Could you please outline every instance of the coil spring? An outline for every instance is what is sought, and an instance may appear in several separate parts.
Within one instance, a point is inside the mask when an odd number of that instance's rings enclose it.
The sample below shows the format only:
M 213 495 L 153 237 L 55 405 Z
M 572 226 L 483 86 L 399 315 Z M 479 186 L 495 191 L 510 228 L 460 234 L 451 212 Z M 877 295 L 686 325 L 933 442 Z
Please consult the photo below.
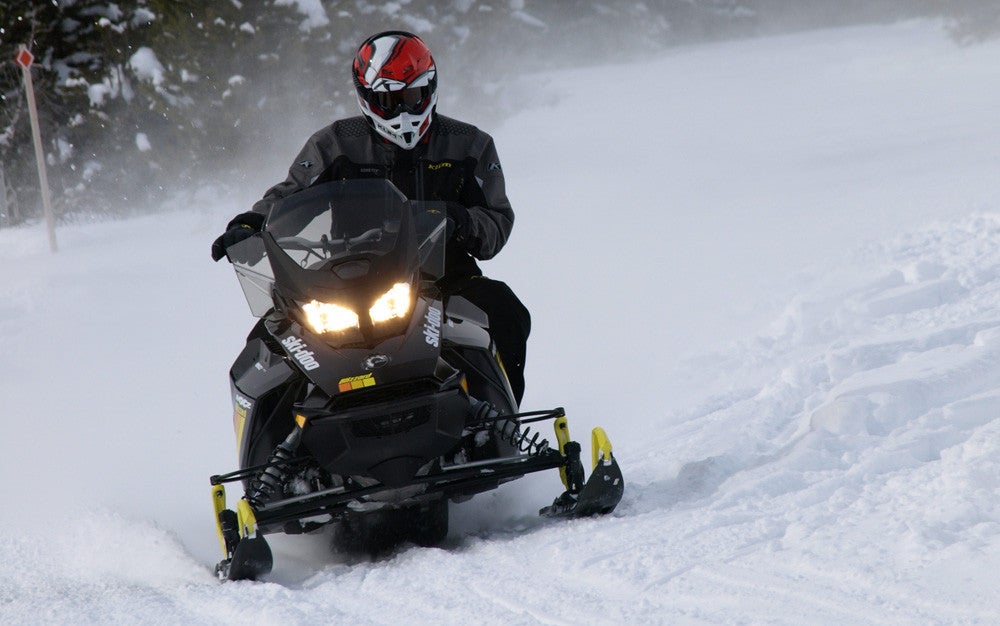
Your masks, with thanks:
M 492 428 L 498 437 L 514 446 L 518 451 L 533 456 L 546 452 L 550 448 L 547 439 L 541 437 L 541 433 L 528 426 L 522 426 L 511 420 L 503 420 L 502 423 L 499 419 L 492 423 Z
M 292 453 L 283 445 L 278 445 L 262 470 L 251 480 L 248 499 L 251 503 L 259 505 L 267 502 L 282 489 L 286 481 L 292 462 Z

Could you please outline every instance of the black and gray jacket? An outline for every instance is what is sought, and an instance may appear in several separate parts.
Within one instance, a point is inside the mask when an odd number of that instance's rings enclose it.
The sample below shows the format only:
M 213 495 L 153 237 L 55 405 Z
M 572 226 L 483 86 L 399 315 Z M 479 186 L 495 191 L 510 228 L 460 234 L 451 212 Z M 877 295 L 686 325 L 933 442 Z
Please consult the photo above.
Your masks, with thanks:
M 504 178 L 492 137 L 474 126 L 436 114 L 422 142 L 410 151 L 402 149 L 376 135 L 361 116 L 337 121 L 313 134 L 302 149 L 290 168 L 287 179 L 269 189 L 253 208 L 254 212 L 266 215 L 274 201 L 318 183 L 357 178 L 387 178 L 409 198 L 458 203 L 467 209 L 469 219 L 463 220 L 448 247 L 445 276 L 453 280 L 482 274 L 474 259 L 486 260 L 496 255 L 507 241 L 513 225 L 514 215 L 505 191 Z

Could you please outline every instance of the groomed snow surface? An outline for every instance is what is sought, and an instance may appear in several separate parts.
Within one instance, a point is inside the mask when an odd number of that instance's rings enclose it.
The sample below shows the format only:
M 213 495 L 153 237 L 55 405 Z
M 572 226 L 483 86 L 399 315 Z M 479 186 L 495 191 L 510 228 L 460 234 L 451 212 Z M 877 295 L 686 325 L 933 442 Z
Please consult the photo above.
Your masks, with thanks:
M 452 508 L 452 531 L 442 549 L 405 548 L 383 560 L 358 562 L 328 553 L 324 536 L 274 537 L 275 569 L 265 582 L 218 583 L 210 571 L 221 555 L 211 518 L 208 476 L 236 467 L 226 373 L 252 322 L 231 270 L 209 260 L 209 244 L 228 219 L 285 174 L 265 171 L 245 198 L 217 200 L 207 192 L 195 209 L 113 223 L 65 226 L 59 230 L 60 253 L 50 255 L 42 226 L 0 231 L 0 400 L 4 429 L 0 469 L 0 623 L 6 624 L 775 623 L 1000 623 L 1000 263 L 1000 43 L 956 48 L 937 24 L 921 22 L 818 32 L 676 50 L 646 63 L 529 78 L 506 94 L 522 102 L 519 114 L 494 131 L 518 220 L 512 240 L 486 272 L 511 284 L 534 313 L 525 408 L 567 407 L 574 436 L 586 445 L 592 425 L 606 427 L 628 483 L 618 511 L 603 520 L 542 521 L 534 513 L 561 490 L 556 475 L 531 476 Z

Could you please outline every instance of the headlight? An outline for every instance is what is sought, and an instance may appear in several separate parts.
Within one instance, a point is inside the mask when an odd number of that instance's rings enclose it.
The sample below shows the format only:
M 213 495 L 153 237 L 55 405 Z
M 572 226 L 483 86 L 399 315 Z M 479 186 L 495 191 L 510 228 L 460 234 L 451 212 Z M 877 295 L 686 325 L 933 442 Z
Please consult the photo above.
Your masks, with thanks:
M 406 283 L 397 283 L 387 292 L 381 296 L 369 310 L 370 319 L 375 323 L 385 322 L 397 318 L 404 318 L 409 312 L 411 306 L 410 285 Z
M 338 332 L 359 327 L 359 316 L 355 311 L 340 305 L 313 300 L 307 304 L 302 305 L 302 310 L 310 327 L 315 333 Z M 406 317 L 412 306 L 410 285 L 406 283 L 397 283 L 377 300 L 369 310 L 369 315 L 373 323 L 381 323 Z
M 314 300 L 309 303 L 302 305 L 302 309 L 306 316 L 307 321 L 314 331 L 318 333 L 342 331 L 359 326 L 359 319 L 357 314 L 349 309 L 335 304 L 323 303 Z

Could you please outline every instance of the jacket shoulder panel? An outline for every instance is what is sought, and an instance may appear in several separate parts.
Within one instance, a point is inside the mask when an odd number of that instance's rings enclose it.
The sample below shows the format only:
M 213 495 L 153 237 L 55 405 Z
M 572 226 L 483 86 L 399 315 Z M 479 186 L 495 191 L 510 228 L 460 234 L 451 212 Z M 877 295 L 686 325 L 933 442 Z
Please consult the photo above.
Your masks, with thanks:
M 333 123 L 333 131 L 338 137 L 351 138 L 366 137 L 369 133 L 369 128 L 367 123 L 362 116 L 342 119 Z
M 462 136 L 475 136 L 482 132 L 476 126 L 448 117 L 441 115 L 437 115 L 438 132 L 443 135 Z
M 478 127 L 449 117 L 439 115 L 435 118 L 430 153 L 439 158 L 447 158 L 462 160 L 468 157 L 479 158 L 488 145 L 492 142 L 492 138 Z

